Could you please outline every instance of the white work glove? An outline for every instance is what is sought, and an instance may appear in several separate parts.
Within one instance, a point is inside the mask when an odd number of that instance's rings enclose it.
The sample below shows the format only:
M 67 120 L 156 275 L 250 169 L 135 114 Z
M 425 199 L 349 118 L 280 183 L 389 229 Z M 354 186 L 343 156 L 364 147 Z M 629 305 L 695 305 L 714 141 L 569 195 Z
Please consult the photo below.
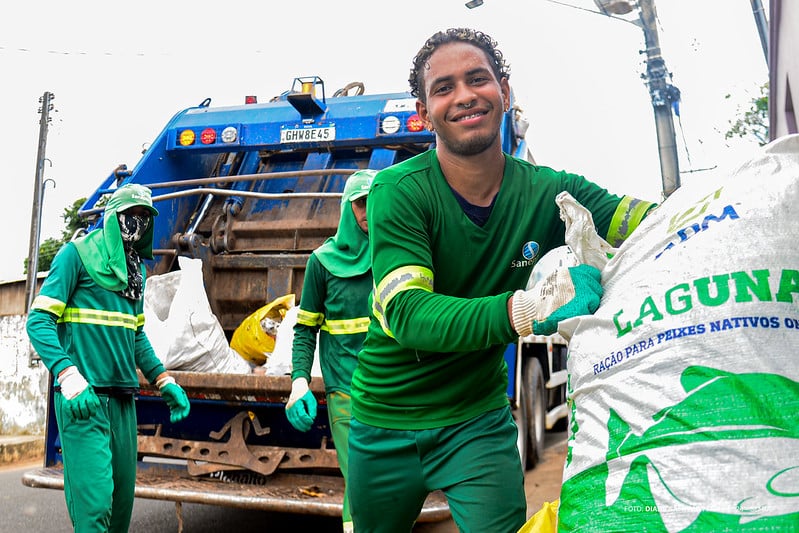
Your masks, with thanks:
M 79 372 L 76 366 L 68 366 L 58 377 L 61 393 L 67 401 L 66 405 L 74 420 L 86 420 L 95 414 L 100 407 L 100 402 L 93 389 Z
M 301 377 L 293 380 L 291 393 L 285 409 L 287 418 L 294 428 L 305 433 L 311 428 L 317 413 L 317 401 L 312 391 L 310 391 L 308 382 L 306 378 Z
M 603 291 L 600 283 L 601 275 L 598 269 L 590 265 L 579 265 L 556 270 L 527 290 L 518 290 L 513 294 L 511 308 L 511 317 L 516 332 L 523 337 L 533 334 L 540 335 L 549 335 L 556 332 L 559 322 L 573 317 L 592 313 L 598 308 Z
M 88 383 L 85 378 L 81 375 L 76 366 L 69 366 L 57 377 L 61 388 L 61 392 L 65 399 L 70 400 L 74 399 L 76 397 L 88 387 Z

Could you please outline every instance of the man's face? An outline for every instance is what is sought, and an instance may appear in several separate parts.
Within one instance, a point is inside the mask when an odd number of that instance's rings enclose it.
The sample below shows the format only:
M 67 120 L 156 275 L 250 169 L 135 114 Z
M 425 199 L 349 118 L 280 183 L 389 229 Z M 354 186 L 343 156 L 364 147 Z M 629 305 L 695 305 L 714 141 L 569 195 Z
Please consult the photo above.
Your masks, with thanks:
M 437 133 L 437 149 L 463 156 L 476 155 L 500 143 L 500 128 L 504 111 L 509 105 L 509 85 L 507 79 L 497 80 L 486 55 L 481 49 L 469 43 L 453 42 L 441 46 L 430 57 L 424 75 L 424 87 L 426 102 L 417 101 L 417 111 L 422 119 Z
M 359 227 L 366 233 L 368 233 L 368 229 L 366 209 L 367 201 L 367 196 L 363 196 L 351 202 L 353 214 Z
M 142 206 L 133 206 L 117 214 L 120 227 L 120 232 L 123 242 L 132 243 L 139 241 L 148 229 L 151 223 L 151 212 L 146 208 Z

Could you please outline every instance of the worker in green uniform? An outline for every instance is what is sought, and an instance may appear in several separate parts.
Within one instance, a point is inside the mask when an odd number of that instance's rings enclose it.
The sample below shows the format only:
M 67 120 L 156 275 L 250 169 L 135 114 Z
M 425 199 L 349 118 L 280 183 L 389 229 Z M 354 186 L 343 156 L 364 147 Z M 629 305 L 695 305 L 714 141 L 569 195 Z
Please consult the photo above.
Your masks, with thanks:
M 152 259 L 153 221 L 158 212 L 153 205 L 150 190 L 142 185 L 129 184 L 117 188 L 106 205 L 103 227 L 64 245 L 54 258 L 49 273 L 31 307 L 26 326 L 31 343 L 55 379 L 54 407 L 63 457 L 66 506 L 76 533 L 104 532 L 121 533 L 128 531 L 134 501 L 137 455 L 137 425 L 134 396 L 139 386 L 137 366 L 150 383 L 156 384 L 169 409 L 171 422 L 178 422 L 188 415 L 190 406 L 186 393 L 167 372 L 155 353 L 144 331 L 143 295 L 146 275 L 143 259 Z
M 318 334 L 320 367 L 324 383 L 330 427 L 340 467 L 346 483 L 348 468 L 347 446 L 351 415 L 350 384 L 357 361 L 357 355 L 362 346 L 369 323 L 369 297 L 373 284 L 370 261 L 366 206 L 371 183 L 376 171 L 367 169 L 354 172 L 347 180 L 342 194 L 340 219 L 336 234 L 313 252 L 307 262 L 292 348 L 292 391 L 286 406 L 287 418 L 296 429 L 304 432 L 310 429 L 316 415 L 317 402 L 309 387 Z M 342 517 L 344 533 L 352 532 L 352 522 L 348 497 L 345 492 Z
M 515 533 L 527 520 L 523 470 L 516 444 L 517 433 L 507 397 L 508 370 L 502 354 L 508 345 L 530 334 L 554 334 L 560 320 L 596 311 L 602 293 L 599 270 L 587 265 L 568 268 L 538 287 L 523 291 L 535 264 L 547 251 L 564 244 L 565 227 L 554 199 L 561 191 L 567 191 L 591 212 L 597 229 L 613 246 L 628 236 L 654 204 L 612 194 L 581 176 L 538 166 L 502 152 L 501 125 L 510 105 L 509 67 L 492 37 L 473 29 L 454 28 L 432 35 L 414 58 L 409 81 L 419 117 L 436 135 L 435 148 L 377 173 L 367 203 L 374 283 L 372 318 L 353 378 L 348 487 L 356 532 L 410 532 L 429 492 L 442 489 L 460 532 Z

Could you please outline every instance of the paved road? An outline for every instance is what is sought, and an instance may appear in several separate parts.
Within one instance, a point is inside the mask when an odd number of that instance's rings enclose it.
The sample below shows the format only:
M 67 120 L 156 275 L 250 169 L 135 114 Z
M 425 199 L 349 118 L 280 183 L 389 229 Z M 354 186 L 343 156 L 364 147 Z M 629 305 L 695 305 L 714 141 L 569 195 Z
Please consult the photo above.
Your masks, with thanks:
M 20 478 L 25 471 L 40 467 L 42 463 L 38 462 L 0 468 L 0 533 L 40 532 L 57 533 L 71 533 L 62 490 L 34 489 L 22 485 Z M 218 533 L 228 531 L 240 533 L 296 533 L 300 531 L 316 531 L 320 533 L 334 533 L 340 531 L 339 519 L 333 518 L 287 515 L 196 504 L 184 504 L 181 509 L 183 533 Z M 547 447 L 543 459 L 536 468 L 526 473 L 525 482 L 529 517 L 544 503 L 558 498 L 563 464 L 566 448 L 565 433 L 549 433 L 547 437 Z M 180 531 L 175 503 L 136 499 L 130 531 L 134 533 L 174 533 Z M 458 533 L 452 520 L 442 522 L 417 525 L 413 533 Z

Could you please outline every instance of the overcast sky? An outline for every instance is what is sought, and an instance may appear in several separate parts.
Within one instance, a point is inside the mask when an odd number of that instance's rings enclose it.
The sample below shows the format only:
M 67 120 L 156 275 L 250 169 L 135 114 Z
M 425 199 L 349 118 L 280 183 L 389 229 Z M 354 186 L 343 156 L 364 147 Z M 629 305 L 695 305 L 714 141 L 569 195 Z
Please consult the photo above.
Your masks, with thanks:
M 63 211 L 77 198 L 89 196 L 120 162 L 133 168 L 146 147 L 176 112 L 211 98 L 213 107 L 243 103 L 245 95 L 257 95 L 262 102 L 289 89 L 295 76 L 320 76 L 328 94 L 352 81 L 362 81 L 368 93 L 405 91 L 412 57 L 430 34 L 449 27 L 470 26 L 484 31 L 497 40 L 511 67 L 511 85 L 531 125 L 526 136 L 537 163 L 582 174 L 615 192 L 659 201 L 661 180 L 653 110 L 643 79 L 643 32 L 636 25 L 597 14 L 592 0 L 488 0 L 480 7 L 469 11 L 462 0 L 414 0 L 390 2 L 359 0 L 284 2 L 205 1 L 69 2 L 43 1 L 15 3 L 14 14 L 0 18 L 0 72 L 2 76 L 0 147 L 4 193 L 0 195 L 0 218 L 6 247 L 0 258 L 0 281 L 23 278 L 23 262 L 28 253 L 39 128 L 38 100 L 46 90 L 56 95 L 46 148 L 45 180 L 41 241 L 61 235 Z M 680 122 L 675 122 L 683 184 L 708 176 L 707 168 L 727 168 L 748 156 L 757 147 L 753 142 L 725 141 L 723 133 L 755 96 L 769 75 L 749 0 L 655 0 L 659 18 L 658 30 L 665 63 L 682 95 Z

